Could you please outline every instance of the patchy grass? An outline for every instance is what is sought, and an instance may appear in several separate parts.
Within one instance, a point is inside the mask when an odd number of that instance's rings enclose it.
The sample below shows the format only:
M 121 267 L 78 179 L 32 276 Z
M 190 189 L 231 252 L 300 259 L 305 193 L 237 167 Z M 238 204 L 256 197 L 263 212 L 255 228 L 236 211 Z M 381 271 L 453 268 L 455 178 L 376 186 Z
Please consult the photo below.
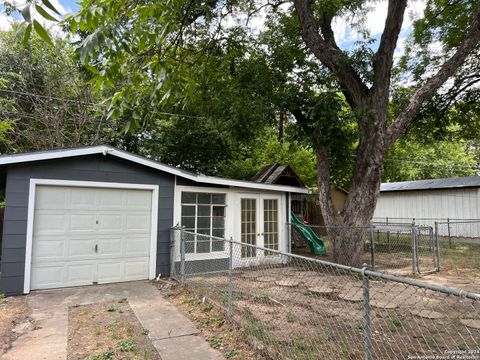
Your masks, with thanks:
M 442 268 L 450 275 L 470 275 L 477 278 L 480 278 L 480 244 L 460 243 L 454 243 L 452 248 L 448 248 L 448 243 L 441 242 Z
M 82 306 L 74 306 L 69 309 L 69 320 L 67 350 L 67 360 L 74 360 L 86 359 L 92 360 L 129 359 L 133 360 L 144 359 L 160 360 L 160 357 L 148 337 L 149 330 L 142 327 L 125 298 L 117 302 L 94 304 Z
M 255 351 L 250 344 L 246 342 L 244 333 L 240 331 L 237 326 L 226 320 L 225 314 L 217 307 L 207 302 L 203 303 L 199 298 L 189 291 L 173 282 L 160 281 L 156 284 L 163 296 L 173 304 L 185 315 L 195 323 L 201 334 L 211 346 L 221 352 L 226 359 L 236 359 L 241 360 L 245 359 L 254 360 L 259 360 L 264 358 L 259 351 Z M 244 296 L 237 294 L 239 298 Z
M 31 311 L 28 305 L 26 296 L 6 297 L 0 293 L 0 358 L 10 347 L 13 342 L 21 335 L 35 328 L 34 322 L 29 316 Z

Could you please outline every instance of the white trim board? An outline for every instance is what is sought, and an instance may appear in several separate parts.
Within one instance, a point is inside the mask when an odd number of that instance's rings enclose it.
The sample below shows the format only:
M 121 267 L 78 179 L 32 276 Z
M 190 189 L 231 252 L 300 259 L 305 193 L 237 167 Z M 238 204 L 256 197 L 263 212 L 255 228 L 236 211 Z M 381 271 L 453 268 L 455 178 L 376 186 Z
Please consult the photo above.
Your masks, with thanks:
M 240 180 L 236 180 L 195 174 L 157 162 L 153 160 L 104 145 L 72 149 L 55 150 L 31 153 L 6 155 L 0 157 L 0 165 L 4 165 L 36 161 L 64 158 L 87 155 L 97 154 L 110 155 L 168 173 L 185 178 L 198 183 L 222 185 L 236 187 L 284 192 L 289 192 L 306 194 L 311 191 L 307 188 L 302 188 L 293 186 L 266 184 Z
M 156 275 L 157 247 L 157 235 L 158 231 L 157 227 L 158 215 L 159 185 L 119 183 L 84 181 L 54 180 L 47 179 L 31 179 L 29 187 L 28 210 L 25 260 L 24 283 L 24 294 L 30 293 L 31 270 L 33 229 L 34 219 L 35 197 L 37 185 L 50 186 L 84 187 L 122 189 L 148 190 L 152 191 L 152 208 L 150 249 L 149 272 L 149 280 L 154 279 Z

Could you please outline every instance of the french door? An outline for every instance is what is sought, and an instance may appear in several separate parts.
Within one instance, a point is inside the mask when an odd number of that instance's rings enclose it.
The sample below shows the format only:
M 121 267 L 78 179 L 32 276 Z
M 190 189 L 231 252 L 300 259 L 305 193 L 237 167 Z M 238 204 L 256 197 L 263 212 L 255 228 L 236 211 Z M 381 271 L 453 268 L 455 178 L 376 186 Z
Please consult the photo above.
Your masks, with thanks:
M 240 225 L 240 242 L 253 246 L 242 246 L 241 255 L 242 259 L 254 258 L 263 255 L 269 255 L 268 252 L 256 250 L 255 246 L 276 250 L 280 250 L 280 221 L 281 197 L 276 195 L 241 194 L 239 199 Z

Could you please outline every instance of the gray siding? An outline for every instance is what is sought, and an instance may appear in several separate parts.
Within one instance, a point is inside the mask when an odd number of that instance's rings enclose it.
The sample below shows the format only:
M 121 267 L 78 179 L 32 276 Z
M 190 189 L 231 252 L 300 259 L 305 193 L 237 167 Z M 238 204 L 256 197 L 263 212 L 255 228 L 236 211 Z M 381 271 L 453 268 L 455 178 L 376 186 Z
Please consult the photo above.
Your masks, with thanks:
M 157 274 L 170 275 L 170 229 L 173 223 L 174 176 L 107 155 L 91 155 L 65 159 L 47 160 L 9 166 L 7 170 L 5 219 L 3 236 L 0 282 L 0 291 L 9 295 L 23 293 L 28 200 L 30 178 L 87 181 L 110 182 L 159 185 L 159 197 L 157 247 Z

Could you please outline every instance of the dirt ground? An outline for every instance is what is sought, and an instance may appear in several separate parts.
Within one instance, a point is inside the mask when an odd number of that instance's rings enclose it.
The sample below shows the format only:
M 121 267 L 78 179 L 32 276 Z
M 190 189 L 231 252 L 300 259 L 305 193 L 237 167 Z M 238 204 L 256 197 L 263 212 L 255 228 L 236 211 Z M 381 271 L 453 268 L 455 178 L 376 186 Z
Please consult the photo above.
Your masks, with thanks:
M 247 337 L 264 345 L 263 350 L 275 359 L 363 359 L 364 314 L 362 280 L 356 274 L 334 271 L 330 269 L 316 269 L 305 264 L 294 264 L 290 266 L 274 266 L 238 269 L 234 273 L 233 289 L 234 319 L 242 328 Z M 370 279 L 370 290 L 372 345 L 374 358 L 404 359 L 411 355 L 434 356 L 443 354 L 446 350 L 476 350 L 480 348 L 480 303 L 403 284 Z M 187 277 L 187 286 L 198 294 L 202 294 L 224 307 L 226 303 L 227 278 L 225 273 Z
M 74 360 L 81 359 L 96 360 L 123 359 L 139 359 L 160 360 L 158 353 L 148 337 L 148 330 L 143 328 L 129 305 L 126 298 L 116 302 L 100 303 L 82 306 L 70 307 L 69 314 L 67 352 L 67 360 Z
M 245 341 L 244 333 L 241 332 L 236 325 L 226 320 L 225 312 L 208 302 L 203 302 L 201 297 L 172 281 L 160 281 L 156 283 L 159 290 L 165 298 L 173 304 L 185 315 L 194 322 L 201 334 L 207 341 L 211 347 L 220 351 L 226 359 L 234 359 L 245 360 L 243 359 L 256 360 L 265 359 L 260 350 L 255 348 L 255 346 Z
M 34 329 L 34 322 L 29 316 L 31 312 L 28 306 L 26 296 L 18 296 L 16 297 L 0 298 L 0 358 L 10 347 L 13 342 L 20 336 L 26 332 Z

